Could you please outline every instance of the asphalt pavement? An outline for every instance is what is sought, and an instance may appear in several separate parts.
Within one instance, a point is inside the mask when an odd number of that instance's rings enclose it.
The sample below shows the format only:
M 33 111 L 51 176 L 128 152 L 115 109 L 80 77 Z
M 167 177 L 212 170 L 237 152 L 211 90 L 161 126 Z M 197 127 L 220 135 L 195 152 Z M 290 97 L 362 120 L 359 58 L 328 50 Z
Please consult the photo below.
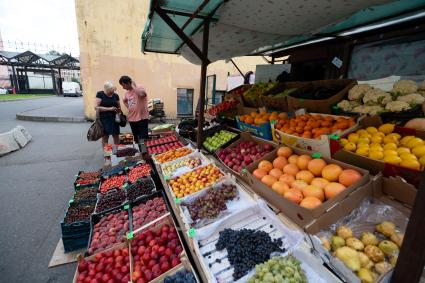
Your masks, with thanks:
M 71 282 L 76 268 L 76 263 L 52 268 L 48 268 L 48 264 L 60 237 L 60 222 L 67 206 L 67 200 L 72 196 L 74 176 L 79 170 L 97 170 L 102 166 L 103 158 L 100 142 L 87 142 L 86 133 L 91 123 L 67 123 L 22 121 L 16 120 L 16 114 L 25 111 L 39 111 L 44 108 L 57 109 L 67 109 L 66 105 L 75 104 L 80 98 L 49 97 L 32 100 L 9 102 L 0 102 L 0 132 L 8 131 L 18 125 L 24 126 L 34 139 L 24 148 L 0 158 L 0 241 L 1 251 L 3 255 L 0 259 L 0 282 L 32 282 Z

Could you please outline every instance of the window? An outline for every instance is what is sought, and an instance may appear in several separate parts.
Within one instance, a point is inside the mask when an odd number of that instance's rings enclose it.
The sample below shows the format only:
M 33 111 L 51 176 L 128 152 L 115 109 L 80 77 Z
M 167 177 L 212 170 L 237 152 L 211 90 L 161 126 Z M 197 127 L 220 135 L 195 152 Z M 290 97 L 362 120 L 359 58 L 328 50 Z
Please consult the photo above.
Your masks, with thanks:
M 194 90 L 193 89 L 179 88 L 177 90 L 177 115 L 178 117 L 187 116 L 193 116 L 193 94 Z

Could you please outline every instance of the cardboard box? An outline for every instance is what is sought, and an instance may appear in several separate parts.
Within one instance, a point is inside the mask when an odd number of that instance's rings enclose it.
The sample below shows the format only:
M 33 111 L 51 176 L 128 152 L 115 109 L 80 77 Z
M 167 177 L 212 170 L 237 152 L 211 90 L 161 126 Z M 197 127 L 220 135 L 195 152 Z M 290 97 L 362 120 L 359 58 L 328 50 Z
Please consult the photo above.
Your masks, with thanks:
M 274 109 L 285 112 L 288 112 L 288 96 L 280 97 L 276 97 L 272 96 L 283 92 L 287 89 L 291 89 L 295 88 L 299 91 L 301 91 L 311 84 L 310 82 L 287 82 L 285 83 L 278 83 L 275 87 L 268 91 L 264 93 L 264 94 L 261 98 L 262 104 L 266 107 Z
M 275 148 L 279 147 L 277 143 L 272 142 L 253 136 L 248 132 L 242 132 L 240 135 L 240 139 L 234 142 L 227 147 L 225 148 L 232 148 L 236 146 L 241 141 L 254 141 L 259 144 L 263 145 L 264 144 L 270 144 Z M 216 159 L 219 160 L 220 164 L 235 175 L 241 177 L 244 179 L 241 174 L 235 171 L 229 167 L 215 154 Z M 262 157 L 263 158 L 264 158 L 272 154 L 273 150 Z
M 255 192 L 297 224 L 298 226 L 302 228 L 308 225 L 325 213 L 330 210 L 333 210 L 335 205 L 340 201 L 346 198 L 351 193 L 369 181 L 369 172 L 363 169 L 325 157 L 321 156 L 328 164 L 333 163 L 338 165 L 345 169 L 351 168 L 356 170 L 362 174 L 362 178 L 355 184 L 347 188 L 332 199 L 324 202 L 319 206 L 311 210 L 304 208 L 286 199 L 254 177 L 252 173 L 258 166 L 259 163 L 263 160 L 267 160 L 271 162 L 277 157 L 277 149 L 260 160 L 258 160 L 247 167 L 247 172 L 246 174 L 247 182 Z M 292 147 L 293 153 L 300 155 L 305 154 L 311 156 L 313 152 Z
M 237 116 L 236 119 L 237 124 L 238 128 L 242 131 L 247 131 L 261 138 L 269 140 L 272 140 L 272 134 L 271 127 L 270 123 L 265 123 L 258 126 L 253 125 L 245 123 L 240 121 L 239 116 Z
M 394 178 L 395 177 L 386 178 L 380 174 L 372 179 L 366 184 L 359 189 L 351 193 L 349 197 L 341 201 L 331 210 L 327 212 L 304 229 L 308 233 L 315 234 L 323 230 L 327 230 L 329 226 L 337 222 L 344 217 L 348 215 L 354 210 L 358 208 L 365 199 L 372 198 L 372 200 L 382 202 L 397 209 L 409 218 L 411 208 L 414 204 L 417 191 L 415 187 L 403 181 L 400 177 Z M 339 260 L 328 253 L 323 247 L 320 240 L 317 236 L 312 236 L 311 238 L 314 249 L 318 252 L 320 257 L 342 278 L 347 282 L 360 282 L 359 278 Z M 384 282 L 391 276 L 390 272 L 379 278 L 377 282 Z
M 272 121 L 271 125 L 273 140 L 278 142 L 289 146 L 293 146 L 308 150 L 320 152 L 324 156 L 330 158 L 332 153 L 330 143 L 332 139 L 332 135 L 322 135 L 320 140 L 309 138 L 305 138 L 285 133 L 275 128 L 276 121 Z M 358 123 L 343 131 L 339 130 L 331 134 L 341 136 L 351 132 L 355 130 L 359 127 Z M 311 113 L 310 114 L 325 116 L 331 116 L 336 118 L 340 117 L 351 118 L 346 116 L 338 116 L 325 114 Z M 305 114 L 305 111 L 297 111 L 294 115 L 299 116 Z
M 333 158 L 368 170 L 371 174 L 376 175 L 383 171 L 385 177 L 394 176 L 401 176 L 413 185 L 418 186 L 420 181 L 420 171 L 386 163 L 380 160 L 372 159 L 368 157 L 359 155 L 354 152 L 347 151 L 343 149 L 338 140 L 331 140 L 330 142 L 331 154 Z M 379 126 L 383 124 L 381 118 L 378 116 L 369 116 L 359 120 L 359 128 L 364 129 L 371 126 L 378 128 Z M 407 128 L 396 126 L 394 132 L 404 136 L 411 135 L 419 137 L 425 140 L 425 132 Z M 355 132 L 355 128 L 353 131 L 346 132 L 340 137 L 346 137 L 350 133 Z
M 325 87 L 340 86 L 344 88 L 336 94 L 329 98 L 321 100 L 303 99 L 296 98 L 289 95 L 287 99 L 288 103 L 288 111 L 294 111 L 301 108 L 306 108 L 310 112 L 325 113 L 330 114 L 332 110 L 331 107 L 334 104 L 339 102 L 344 99 L 348 92 L 353 86 L 357 84 L 356 80 L 348 79 L 338 79 L 334 80 L 328 80 L 312 81 L 310 87 Z

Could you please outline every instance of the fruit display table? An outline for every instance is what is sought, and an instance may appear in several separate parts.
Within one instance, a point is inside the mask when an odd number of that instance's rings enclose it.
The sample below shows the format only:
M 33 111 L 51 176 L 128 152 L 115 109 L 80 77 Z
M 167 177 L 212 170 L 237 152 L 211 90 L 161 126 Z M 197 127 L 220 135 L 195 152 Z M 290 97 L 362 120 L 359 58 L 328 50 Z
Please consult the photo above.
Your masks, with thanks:
M 149 147 L 178 142 L 185 146 L 164 148 L 156 153 L 146 162 L 140 157 L 127 157 L 118 165 L 95 172 L 78 172 L 74 186 L 75 193 L 62 223 L 64 242 L 70 250 L 80 247 L 85 243 L 87 247 L 86 259 L 81 259 L 74 280 L 78 283 L 90 278 L 121 280 L 132 282 L 170 282 L 176 277 L 193 278 L 183 282 L 268 282 L 268 280 L 293 279 L 297 282 L 377 282 L 387 279 L 390 275 L 401 247 L 409 213 L 416 194 L 414 187 L 395 178 L 381 174 L 372 175 L 359 164 L 354 166 L 316 151 L 284 145 L 256 137 L 244 131 L 232 138 L 221 130 L 216 133 L 229 140 L 220 147 L 216 138 L 209 139 L 207 146 L 212 152 L 196 149 L 177 133 L 148 140 Z M 340 148 L 330 143 L 328 148 L 356 153 L 347 144 L 351 143 L 358 148 L 368 138 L 367 133 L 376 139 L 382 138 L 384 154 L 396 152 L 402 160 L 415 157 L 421 163 L 422 151 L 420 140 L 409 137 L 402 138 L 403 130 L 389 125 L 373 127 L 364 120 L 359 126 L 340 141 Z M 397 149 L 388 149 L 398 140 L 413 153 L 408 156 Z M 116 272 L 103 265 L 98 266 L 100 261 L 113 262 L 122 268 Z M 368 202 L 371 197 L 376 203 L 371 207 Z M 363 132 L 364 123 L 369 125 Z M 324 267 L 325 262 L 331 270 Z

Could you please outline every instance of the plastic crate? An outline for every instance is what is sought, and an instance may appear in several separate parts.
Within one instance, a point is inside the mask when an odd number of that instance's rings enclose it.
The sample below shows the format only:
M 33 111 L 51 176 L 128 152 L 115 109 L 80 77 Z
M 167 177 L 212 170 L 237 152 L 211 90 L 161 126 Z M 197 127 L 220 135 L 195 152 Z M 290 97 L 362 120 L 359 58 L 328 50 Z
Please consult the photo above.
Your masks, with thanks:
M 131 216 L 130 207 L 127 203 L 120 208 L 115 209 L 113 210 L 98 214 L 92 214 L 90 224 L 90 229 L 89 240 L 87 244 L 87 254 L 89 254 L 90 247 L 92 240 L 94 227 L 102 218 L 107 216 L 110 214 L 116 214 L 121 212 L 122 211 L 127 210 L 129 223 L 129 227 L 127 233 L 130 231 L 131 227 L 132 220 Z M 99 250 L 93 253 L 94 254 L 102 251 L 106 249 L 109 249 L 109 247 L 106 248 L 102 250 Z M 110 247 L 120 244 L 122 242 L 118 242 L 114 244 Z
M 79 221 L 71 223 L 65 223 L 64 220 L 68 212 L 69 207 L 73 206 L 74 205 L 81 205 L 77 203 L 70 203 L 66 212 L 61 222 L 60 223 L 61 227 L 62 237 L 69 237 L 86 232 L 90 231 L 90 218 L 85 221 Z M 93 212 L 94 210 L 94 205 L 93 207 Z M 85 204 L 80 204 L 83 205 Z
M 100 192 L 97 197 L 97 200 L 95 209 L 93 213 L 96 214 L 106 213 L 114 210 L 118 209 L 123 206 L 127 203 L 127 195 L 126 190 L 122 189 L 113 189 L 104 194 L 100 194 Z M 124 194 L 124 198 L 122 202 L 121 203 L 117 205 L 101 211 L 98 211 L 99 207 L 98 206 L 100 201 L 104 198 L 110 197 L 114 194 L 118 194 L 120 193 Z
M 141 204 L 145 204 L 147 201 L 152 200 L 158 197 L 162 198 L 166 206 L 166 210 L 169 212 L 173 211 L 171 209 L 171 208 L 166 200 L 166 197 L 164 192 L 162 191 L 156 191 L 149 195 L 147 195 L 137 200 L 130 203 L 130 207 L 129 212 L 131 215 L 131 231 L 134 231 L 133 218 L 133 208 L 138 206 Z M 148 224 L 148 222 L 144 224 L 144 225 Z M 139 228 L 141 227 L 137 227 L 137 229 Z M 158 216 L 159 217 L 163 215 Z
M 71 252 L 76 250 L 81 249 L 86 247 L 89 239 L 89 235 L 88 233 L 85 237 L 69 240 L 62 239 L 65 253 Z
M 156 191 L 157 189 L 155 183 L 151 177 L 147 176 L 139 179 L 134 183 L 126 187 L 127 199 L 130 202 L 134 202 L 140 199 L 150 195 Z M 137 187 L 139 187 L 140 190 L 141 189 L 140 187 L 145 183 L 151 183 L 152 187 L 153 186 L 152 190 L 146 191 L 147 192 L 140 195 L 136 198 L 134 199 L 130 199 L 129 196 L 129 190 L 133 190 Z

